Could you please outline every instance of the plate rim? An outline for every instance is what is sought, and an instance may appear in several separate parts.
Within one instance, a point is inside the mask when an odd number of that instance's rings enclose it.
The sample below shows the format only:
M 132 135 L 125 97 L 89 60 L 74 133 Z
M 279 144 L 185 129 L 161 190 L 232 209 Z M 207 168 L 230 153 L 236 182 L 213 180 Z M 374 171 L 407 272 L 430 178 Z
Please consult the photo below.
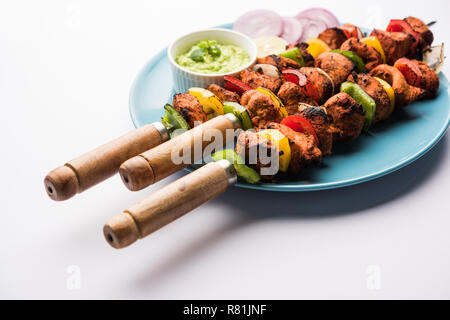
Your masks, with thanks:
M 444 136 L 450 124 L 450 107 L 449 109 L 445 123 L 441 128 L 436 136 L 416 152 L 402 161 L 398 162 L 394 165 L 372 173 L 351 179 L 342 180 L 335 182 L 319 183 L 298 185 L 284 184 L 258 184 L 254 185 L 238 182 L 234 186 L 247 189 L 267 191 L 284 192 L 302 192 L 326 190 L 336 189 L 355 185 L 377 179 L 392 173 L 410 164 L 419 159 L 432 149 Z M 138 84 L 138 80 L 142 78 L 144 74 L 152 71 L 159 61 L 167 55 L 167 47 L 159 52 L 140 68 L 138 73 L 134 79 L 130 89 L 129 97 L 128 101 L 129 105 L 129 112 L 133 125 L 137 128 L 141 126 L 133 111 L 135 103 L 134 93 Z M 442 71 L 440 73 L 447 84 L 446 88 L 440 87 L 439 90 L 449 90 L 449 84 L 448 79 Z M 232 24 L 225 24 L 217 27 L 226 27 L 230 28 Z M 191 172 L 196 170 L 190 167 L 184 170 Z

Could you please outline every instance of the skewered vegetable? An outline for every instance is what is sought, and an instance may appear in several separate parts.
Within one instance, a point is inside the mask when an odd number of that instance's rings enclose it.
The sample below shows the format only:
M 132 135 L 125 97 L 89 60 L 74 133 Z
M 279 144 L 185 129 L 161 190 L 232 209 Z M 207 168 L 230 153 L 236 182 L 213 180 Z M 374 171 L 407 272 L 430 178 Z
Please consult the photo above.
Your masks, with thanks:
M 372 123 L 376 110 L 376 103 L 361 87 L 354 83 L 348 82 L 344 82 L 341 86 L 341 92 L 345 92 L 361 105 L 366 112 L 366 120 L 364 126 L 364 131 L 368 131 Z
M 234 102 L 223 102 L 223 107 L 225 114 L 231 113 L 235 115 L 241 122 L 243 130 L 247 130 L 253 128 L 253 126 L 249 115 L 246 108 L 245 108 L 239 104 Z
M 175 108 L 168 104 L 167 103 L 164 107 L 165 111 L 165 115 L 164 116 L 161 120 L 161 122 L 166 128 L 170 136 L 170 138 L 173 138 L 185 131 L 189 130 L 191 128 L 181 115 L 177 112 Z
M 214 161 L 227 160 L 232 163 L 234 167 L 239 178 L 244 181 L 250 184 L 254 184 L 260 182 L 261 178 L 257 172 L 253 169 L 247 166 L 243 160 L 240 155 L 237 154 L 234 150 L 230 149 L 225 149 L 212 154 L 212 158 Z

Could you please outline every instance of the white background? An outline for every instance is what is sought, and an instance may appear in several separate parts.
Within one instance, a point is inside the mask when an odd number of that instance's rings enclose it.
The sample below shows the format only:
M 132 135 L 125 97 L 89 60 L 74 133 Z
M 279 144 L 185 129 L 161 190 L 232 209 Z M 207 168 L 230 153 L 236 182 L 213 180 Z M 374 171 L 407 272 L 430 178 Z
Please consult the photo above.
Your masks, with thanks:
M 45 194 L 42 181 L 47 171 L 82 153 L 132 129 L 128 111 L 129 88 L 139 69 L 174 38 L 187 32 L 233 21 L 240 14 L 253 8 L 273 8 L 283 15 L 292 15 L 309 6 L 323 6 L 335 12 L 341 20 L 364 26 L 385 27 L 389 19 L 415 15 L 426 21 L 439 20 L 433 29 L 437 40 L 450 44 L 449 1 L 246 1 L 2 1 L 0 5 L 0 77 L 1 137 L 0 298 L 273 298 L 450 298 L 450 223 L 449 206 L 450 152 L 448 135 L 421 160 L 387 177 L 357 186 L 338 190 L 311 193 L 281 194 L 233 189 L 151 236 L 124 250 L 114 250 L 104 240 L 101 227 L 110 217 L 183 174 L 179 174 L 139 193 L 128 193 L 117 176 L 66 202 L 53 202 Z M 79 270 L 80 289 L 71 285 Z M 162 106 L 165 101 L 154 101 Z

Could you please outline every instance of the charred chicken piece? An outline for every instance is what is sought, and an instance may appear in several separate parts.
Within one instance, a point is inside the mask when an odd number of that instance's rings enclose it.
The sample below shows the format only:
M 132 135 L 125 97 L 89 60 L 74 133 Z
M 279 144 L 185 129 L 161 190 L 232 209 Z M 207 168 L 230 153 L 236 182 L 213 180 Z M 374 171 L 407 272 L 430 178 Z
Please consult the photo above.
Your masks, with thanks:
M 182 93 L 174 95 L 172 104 L 175 109 L 180 113 L 192 129 L 194 126 L 194 124 L 199 124 L 208 121 L 207 115 L 204 111 L 202 106 L 199 101 L 196 97 L 190 94 L 186 93 Z
M 412 60 L 419 68 L 422 74 L 420 85 L 419 87 L 425 90 L 425 95 L 424 97 L 428 98 L 432 98 L 436 97 L 439 87 L 440 81 L 438 76 L 437 73 L 432 70 L 425 62 L 416 60 Z
M 383 79 L 391 85 L 395 93 L 395 100 L 396 108 L 402 108 L 421 98 L 425 97 L 425 92 L 423 89 L 411 86 L 407 83 L 404 76 L 398 69 L 388 65 L 384 64 L 378 66 L 370 72 L 370 75 Z
M 347 40 L 347 37 L 343 30 L 339 28 L 335 27 L 334 28 L 330 28 L 325 30 L 319 34 L 318 38 L 325 42 L 331 49 L 339 49 L 343 43 Z
M 357 139 L 361 133 L 365 122 L 365 112 L 360 104 L 358 103 L 346 93 L 342 92 L 332 97 L 325 103 L 325 107 L 329 116 L 331 117 L 332 121 L 332 126 L 334 141 L 352 141 Z
M 315 64 L 314 58 L 309 52 L 307 49 L 308 47 L 310 45 L 304 42 L 296 42 L 298 43 L 290 44 L 286 47 L 286 50 L 290 50 L 296 48 L 298 48 L 302 54 L 304 63 L 306 67 L 314 67 L 314 62 Z
M 257 64 L 267 64 L 272 65 L 276 67 L 281 71 L 285 70 L 286 69 L 299 69 L 301 66 L 295 61 L 291 59 L 275 55 L 270 55 L 265 57 L 257 59 Z
M 348 81 L 358 84 L 376 103 L 376 111 L 374 116 L 373 123 L 376 123 L 386 119 L 390 108 L 390 101 L 389 97 L 380 82 L 376 79 L 369 75 L 365 74 L 359 74 L 353 73 L 348 77 Z
M 434 38 L 433 34 L 427 25 L 421 20 L 415 17 L 410 16 L 404 19 L 412 28 L 412 29 L 420 35 L 422 42 L 423 40 L 422 47 L 430 46 L 434 42 Z
M 282 125 L 278 123 L 269 123 L 267 126 L 268 129 L 274 129 L 280 131 L 289 140 L 291 151 L 291 160 L 289 166 L 289 175 L 294 177 L 298 175 L 305 165 L 313 163 L 320 163 L 322 159 L 322 153 L 314 141 L 314 137 L 305 133 L 297 132 L 286 126 Z
M 332 154 L 333 138 L 333 131 L 330 126 L 331 122 L 324 108 L 318 107 L 312 107 L 308 108 L 303 108 L 298 114 L 303 117 L 307 119 L 315 131 L 319 141 L 319 147 L 321 151 L 323 156 L 328 156 Z
M 278 96 L 284 104 L 287 111 L 289 115 L 298 113 L 298 108 L 300 102 L 315 106 L 318 104 L 312 99 L 305 95 L 302 91 L 299 85 L 295 84 L 291 82 L 285 82 L 281 87 L 278 92 Z
M 237 93 L 227 90 L 216 84 L 212 84 L 207 87 L 207 90 L 211 91 L 213 93 L 223 102 L 234 102 L 239 103 L 240 101 L 240 97 Z
M 281 86 L 282 82 L 280 79 L 270 77 L 266 75 L 254 71 L 247 69 L 240 72 L 240 79 L 245 83 L 254 88 L 263 87 L 268 89 L 275 93 L 276 93 Z
M 336 87 L 339 87 L 340 84 L 345 81 L 354 68 L 352 61 L 341 54 L 334 52 L 324 52 L 318 56 L 315 62 L 315 66 L 325 71 L 332 79 Z
M 254 126 L 255 127 L 261 127 L 265 126 L 269 122 L 281 122 L 281 117 L 278 109 L 273 100 L 269 97 L 256 90 L 251 90 L 246 92 L 245 92 L 241 98 L 241 105 L 245 107 L 247 110 Z
M 271 163 L 266 163 L 260 159 L 261 155 L 265 156 L 270 159 L 271 156 L 277 152 L 276 146 L 272 145 L 270 140 L 257 134 L 255 131 L 249 130 L 240 134 L 236 143 L 235 151 L 241 156 L 244 161 L 246 165 L 254 169 L 261 176 L 262 180 L 269 181 L 273 180 L 273 176 L 263 175 L 260 169 L 270 167 Z
M 362 58 L 368 71 L 383 63 L 382 57 L 379 52 L 378 52 L 373 48 L 362 42 L 356 38 L 350 38 L 342 44 L 340 49 L 344 51 L 351 51 L 355 53 Z
M 415 41 L 413 36 L 403 32 L 386 32 L 378 29 L 374 29 L 371 34 L 371 36 L 376 36 L 380 42 L 386 56 L 387 64 L 392 65 L 400 58 L 404 57 L 409 55 L 411 48 Z
M 299 70 L 304 74 L 305 74 L 309 81 L 311 81 L 315 85 L 319 97 L 318 102 L 321 106 L 327 99 L 333 95 L 333 84 L 327 76 L 319 72 L 317 68 L 304 67 Z

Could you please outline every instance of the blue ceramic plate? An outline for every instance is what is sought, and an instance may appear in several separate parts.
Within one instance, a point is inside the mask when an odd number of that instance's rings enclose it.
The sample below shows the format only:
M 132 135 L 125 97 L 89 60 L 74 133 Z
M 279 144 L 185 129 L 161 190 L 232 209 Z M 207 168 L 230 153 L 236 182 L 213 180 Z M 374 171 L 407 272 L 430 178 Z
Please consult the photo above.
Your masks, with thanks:
M 238 187 L 272 191 L 294 192 L 330 189 L 357 184 L 377 178 L 390 173 L 403 167 L 418 159 L 433 147 L 444 135 L 449 124 L 450 116 L 449 84 L 447 79 L 441 72 L 440 77 L 441 83 L 437 99 L 417 102 L 407 107 L 404 112 L 395 115 L 388 122 L 375 125 L 368 134 L 364 134 L 355 142 L 336 145 L 332 156 L 324 158 L 321 166 L 306 169 L 301 180 L 293 182 L 285 182 L 274 184 L 265 184 L 251 185 L 243 183 L 237 183 Z M 173 94 L 171 73 L 166 49 L 158 54 L 145 65 L 135 80 L 130 93 L 130 112 L 133 123 L 137 127 L 160 120 L 163 114 L 163 107 L 166 102 L 171 101 Z M 231 28 L 231 23 L 220 27 Z

